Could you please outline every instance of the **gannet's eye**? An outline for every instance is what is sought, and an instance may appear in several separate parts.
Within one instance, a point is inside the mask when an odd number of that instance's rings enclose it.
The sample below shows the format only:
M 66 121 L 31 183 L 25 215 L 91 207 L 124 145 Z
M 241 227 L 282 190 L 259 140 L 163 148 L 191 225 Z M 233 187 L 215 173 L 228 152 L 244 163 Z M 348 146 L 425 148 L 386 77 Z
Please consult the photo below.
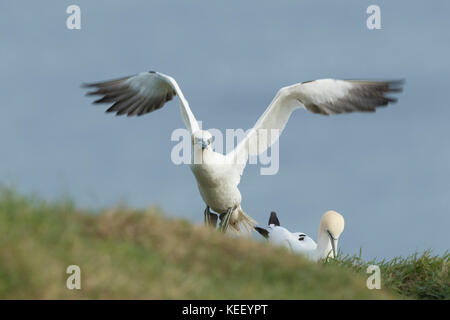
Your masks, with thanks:
M 305 237 L 305 234 L 300 234 L 298 239 L 299 241 L 303 241 Z

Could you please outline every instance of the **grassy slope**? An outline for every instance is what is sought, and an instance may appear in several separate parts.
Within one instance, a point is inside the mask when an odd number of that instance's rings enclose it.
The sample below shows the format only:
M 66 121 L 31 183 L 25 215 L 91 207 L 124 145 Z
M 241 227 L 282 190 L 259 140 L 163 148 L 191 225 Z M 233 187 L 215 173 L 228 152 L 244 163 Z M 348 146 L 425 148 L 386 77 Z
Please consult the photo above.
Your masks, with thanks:
M 96 214 L 78 211 L 70 202 L 46 203 L 40 200 L 20 196 L 8 190 L 0 190 L 0 298 L 37 298 L 42 299 L 57 298 L 130 298 L 220 299 L 339 299 L 367 299 L 400 297 L 385 290 L 368 290 L 365 286 L 367 275 L 363 274 L 366 264 L 354 257 L 344 257 L 337 262 L 315 264 L 276 248 L 245 239 L 234 239 L 199 226 L 193 226 L 186 221 L 165 219 L 155 210 L 140 212 L 122 208 Z M 405 262 L 391 265 L 384 263 L 381 269 L 390 275 L 383 279 L 383 287 L 390 287 L 401 293 L 414 297 L 448 298 L 448 254 L 447 258 L 430 259 L 426 269 L 417 267 L 420 263 L 413 264 Z M 67 276 L 66 267 L 72 264 L 80 265 L 82 274 L 82 290 L 69 291 L 65 286 Z
M 139 212 L 121 209 L 95 215 L 78 211 L 69 203 L 48 203 L 19 196 L 4 189 L 0 194 L 0 298 L 37 298 L 41 299 L 58 298 L 136 298 L 249 299 L 356 298 L 390 298 L 394 296 L 384 290 L 379 291 L 365 289 L 365 279 L 341 267 L 310 263 L 283 250 L 245 239 L 234 239 L 200 226 L 193 226 L 186 221 L 164 219 L 154 210 Z M 65 286 L 67 276 L 66 267 L 72 264 L 80 265 L 82 274 L 82 290 L 68 290 Z
M 382 277 L 382 286 L 389 288 L 395 292 L 408 297 L 422 299 L 450 299 L 450 253 L 446 252 L 441 257 L 432 255 L 431 251 L 427 251 L 422 254 L 414 254 L 405 258 L 399 257 L 390 260 L 372 261 L 366 262 L 361 260 L 360 256 L 340 256 L 338 260 L 329 261 L 328 264 L 335 265 L 352 269 L 361 274 L 366 274 L 367 267 L 370 265 L 379 265 Z

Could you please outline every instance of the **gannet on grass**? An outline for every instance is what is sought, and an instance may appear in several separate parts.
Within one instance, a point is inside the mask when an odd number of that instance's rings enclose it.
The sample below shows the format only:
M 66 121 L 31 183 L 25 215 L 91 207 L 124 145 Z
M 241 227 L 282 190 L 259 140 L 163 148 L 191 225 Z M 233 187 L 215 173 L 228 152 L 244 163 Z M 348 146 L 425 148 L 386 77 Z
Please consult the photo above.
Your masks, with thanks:
M 93 103 L 113 103 L 105 112 L 114 112 L 118 115 L 139 116 L 152 112 L 161 108 L 176 95 L 179 99 L 182 118 L 192 137 L 192 146 L 194 150 L 190 167 L 197 181 L 198 188 L 206 206 L 204 213 L 206 224 L 216 226 L 217 216 L 210 209 L 220 214 L 221 221 L 218 229 L 225 232 L 229 226 L 237 232 L 243 228 L 251 232 L 256 222 L 241 209 L 242 198 L 238 186 L 249 155 L 258 155 L 266 151 L 279 137 L 293 111 L 301 107 L 315 113 L 325 115 L 355 112 L 374 112 L 377 107 L 385 106 L 396 99 L 385 95 L 389 93 L 401 91 L 401 81 L 374 81 L 322 79 L 295 84 L 280 89 L 268 107 L 258 120 L 252 129 L 248 130 L 244 138 L 234 150 L 225 155 L 212 151 L 212 135 L 207 131 L 201 130 L 178 84 L 172 77 L 158 72 L 150 71 L 114 80 L 85 84 L 86 87 L 95 89 L 86 95 L 98 95 L 103 96 Z
M 256 232 L 257 231 L 271 243 L 275 245 L 285 247 L 295 253 L 301 254 L 314 261 L 321 259 L 334 258 L 337 256 L 338 240 L 344 229 L 344 217 L 335 211 L 327 211 L 322 217 L 320 222 L 318 234 L 318 243 L 317 243 L 307 235 L 301 232 L 297 232 L 293 233 L 281 226 L 275 212 L 271 212 L 267 229 L 259 227 L 255 227 Z

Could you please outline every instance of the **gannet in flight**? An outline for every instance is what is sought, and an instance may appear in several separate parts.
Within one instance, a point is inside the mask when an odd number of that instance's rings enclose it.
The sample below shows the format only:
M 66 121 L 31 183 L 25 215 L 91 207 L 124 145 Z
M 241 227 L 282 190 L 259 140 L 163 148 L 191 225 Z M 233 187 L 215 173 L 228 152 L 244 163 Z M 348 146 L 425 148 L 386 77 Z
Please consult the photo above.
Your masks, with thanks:
M 314 113 L 326 115 L 355 112 L 374 112 L 377 107 L 384 106 L 397 100 L 385 94 L 401 91 L 401 81 L 374 81 L 322 79 L 295 84 L 280 89 L 268 107 L 258 120 L 252 129 L 248 130 L 244 138 L 234 150 L 225 155 L 212 151 L 212 135 L 207 131 L 201 130 L 178 84 L 172 77 L 158 72 L 150 71 L 118 79 L 83 85 L 89 88 L 95 88 L 86 95 L 99 95 L 103 97 L 93 102 L 114 104 L 105 112 L 114 112 L 118 115 L 140 116 L 162 108 L 165 103 L 177 95 L 180 103 L 181 116 L 192 137 L 193 152 L 190 167 L 197 181 L 199 191 L 206 205 L 205 214 L 205 223 L 216 226 L 217 216 L 210 212 L 210 208 L 220 214 L 221 221 L 218 228 L 225 232 L 230 225 L 233 230 L 238 231 L 243 227 L 248 230 L 252 230 L 256 222 L 241 209 L 241 196 L 238 186 L 249 155 L 257 155 L 263 153 L 277 140 L 293 111 L 299 108 L 304 108 Z
M 281 227 L 279 221 L 275 212 L 271 212 L 267 229 L 259 227 L 255 227 L 256 232 L 257 231 L 270 242 L 278 246 L 286 247 L 291 251 L 295 253 L 301 254 L 314 261 L 321 259 L 325 259 L 329 257 L 334 258 L 337 256 L 338 240 L 344 229 L 344 217 L 335 211 L 327 211 L 322 217 L 320 222 L 318 234 L 318 244 L 311 238 L 307 235 L 301 232 L 292 233 L 285 228 Z

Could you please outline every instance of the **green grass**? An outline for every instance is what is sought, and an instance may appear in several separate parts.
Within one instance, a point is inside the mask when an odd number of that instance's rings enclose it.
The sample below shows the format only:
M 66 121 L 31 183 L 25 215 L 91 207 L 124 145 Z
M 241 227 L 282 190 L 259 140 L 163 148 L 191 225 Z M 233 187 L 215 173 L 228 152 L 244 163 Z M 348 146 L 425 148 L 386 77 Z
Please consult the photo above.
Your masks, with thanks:
M 450 275 L 449 270 L 450 254 L 448 251 L 441 256 L 433 255 L 430 249 L 421 254 L 415 253 L 405 258 L 399 257 L 389 260 L 374 260 L 366 262 L 361 259 L 361 255 L 341 255 L 335 260 L 328 261 L 327 264 L 348 268 L 353 270 L 360 274 L 366 274 L 368 265 L 378 265 L 381 272 L 382 286 L 390 289 L 397 293 L 409 298 L 424 299 L 450 299 Z
M 93 212 L 79 210 L 71 201 L 47 202 L 34 197 L 21 196 L 9 189 L 0 189 L 0 299 L 222 299 L 386 299 L 406 297 L 419 298 L 448 298 L 448 255 L 443 258 L 435 257 L 408 259 L 383 263 L 381 267 L 390 272 L 381 290 L 367 290 L 366 283 L 365 264 L 354 257 L 345 257 L 336 262 L 312 263 L 281 249 L 249 239 L 233 238 L 183 220 L 167 219 L 158 209 L 138 210 L 122 208 Z M 67 290 L 66 285 L 66 267 L 73 264 L 80 266 L 82 290 Z M 422 269 L 417 261 L 424 263 L 428 261 Z

